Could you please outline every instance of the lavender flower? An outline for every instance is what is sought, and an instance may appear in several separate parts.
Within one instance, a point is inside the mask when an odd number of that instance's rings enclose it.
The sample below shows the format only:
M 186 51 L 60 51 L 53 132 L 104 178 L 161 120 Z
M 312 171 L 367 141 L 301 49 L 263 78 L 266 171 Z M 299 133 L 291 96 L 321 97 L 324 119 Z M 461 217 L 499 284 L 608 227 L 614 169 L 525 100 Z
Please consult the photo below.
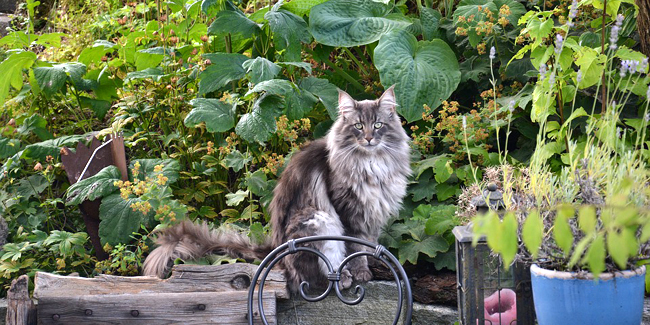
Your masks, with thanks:
M 610 36 L 610 46 L 609 48 L 614 51 L 617 47 L 617 42 L 619 37 L 619 33 L 621 29 L 624 18 L 623 14 L 618 14 L 614 25 L 611 29 Z
M 581 84 L 580 83 L 582 80 L 582 71 L 580 70 L 578 70 L 576 78 L 577 80 L 577 84 Z
M 552 88 L 555 82 L 555 71 L 554 71 L 550 74 L 549 79 L 549 84 L 550 84 Z
M 515 106 L 515 100 L 511 100 L 509 103 L 508 109 L 511 113 L 514 112 Z
M 649 84 L 646 94 L 646 97 L 649 101 L 650 99 L 650 86 Z
M 629 61 L 627 60 L 623 60 L 621 61 L 620 76 L 621 78 L 625 77 L 627 72 L 628 71 L 630 67 L 629 66 Z
M 559 56 L 562 50 L 562 48 L 564 40 L 563 36 L 559 34 L 556 35 L 555 46 L 555 54 Z
M 568 15 L 569 20 L 573 20 L 577 16 L 578 8 L 578 4 L 577 0 L 573 0 L 571 6 L 570 5 L 569 17 Z
M 641 62 L 639 68 L 639 72 L 645 72 L 645 71 L 648 66 L 648 59 L 646 56 Z
M 542 63 L 540 66 L 539 70 L 540 76 L 540 80 L 544 80 L 547 72 L 547 68 L 546 64 Z
M 635 60 L 630 60 L 628 61 L 629 67 L 629 71 L 632 75 L 632 73 L 641 72 L 638 68 L 640 64 L 640 62 Z
M 494 60 L 496 56 L 496 50 L 494 46 L 492 46 L 490 50 L 489 56 L 490 60 Z
M 650 122 L 650 113 L 648 113 L 644 116 L 645 122 Z
M 466 116 L 462 116 L 462 123 L 463 129 L 466 129 L 467 127 L 467 120 Z

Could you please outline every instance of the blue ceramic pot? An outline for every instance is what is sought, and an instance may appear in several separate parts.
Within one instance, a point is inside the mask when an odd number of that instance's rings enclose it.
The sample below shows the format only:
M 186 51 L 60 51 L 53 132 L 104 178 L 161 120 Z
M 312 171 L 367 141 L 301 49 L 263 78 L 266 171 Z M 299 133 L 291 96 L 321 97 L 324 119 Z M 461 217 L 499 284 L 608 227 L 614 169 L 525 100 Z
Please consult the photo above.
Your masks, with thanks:
M 635 270 L 601 274 L 597 283 L 591 273 L 563 272 L 543 269 L 536 265 L 531 265 L 531 275 L 534 304 L 539 325 L 579 324 L 600 325 L 637 325 L 641 324 L 643 308 L 645 267 L 643 266 Z

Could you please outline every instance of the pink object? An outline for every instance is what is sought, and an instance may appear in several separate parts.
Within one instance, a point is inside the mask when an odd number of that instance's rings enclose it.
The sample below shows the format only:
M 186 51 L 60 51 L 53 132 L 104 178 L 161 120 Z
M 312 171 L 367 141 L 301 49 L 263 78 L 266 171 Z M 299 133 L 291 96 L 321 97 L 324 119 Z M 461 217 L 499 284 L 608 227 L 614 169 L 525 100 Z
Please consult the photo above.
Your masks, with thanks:
M 516 309 L 516 293 L 510 289 L 502 289 L 495 292 L 484 300 L 484 309 L 485 325 L 516 325 L 517 312 Z

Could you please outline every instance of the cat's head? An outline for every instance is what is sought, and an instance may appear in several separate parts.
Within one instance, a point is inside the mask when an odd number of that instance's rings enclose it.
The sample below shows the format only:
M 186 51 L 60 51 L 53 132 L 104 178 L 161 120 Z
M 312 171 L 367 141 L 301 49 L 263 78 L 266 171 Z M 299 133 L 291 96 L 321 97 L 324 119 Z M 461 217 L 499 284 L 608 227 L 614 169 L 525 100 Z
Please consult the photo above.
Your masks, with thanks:
M 362 149 L 371 152 L 393 146 L 398 143 L 406 141 L 406 135 L 401 125 L 400 119 L 395 111 L 396 103 L 394 90 L 394 86 L 390 86 L 378 100 L 369 100 L 357 101 L 344 91 L 339 90 L 339 115 L 333 129 L 336 134 L 337 142 L 340 146 L 353 147 Z

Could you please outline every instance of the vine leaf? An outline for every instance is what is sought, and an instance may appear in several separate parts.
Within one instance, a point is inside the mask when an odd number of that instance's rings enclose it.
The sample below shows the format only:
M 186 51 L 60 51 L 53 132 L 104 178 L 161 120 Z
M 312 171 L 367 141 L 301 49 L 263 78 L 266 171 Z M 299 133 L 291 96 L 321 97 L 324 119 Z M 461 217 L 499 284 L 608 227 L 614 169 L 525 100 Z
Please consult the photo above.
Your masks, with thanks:
M 190 101 L 190 103 L 194 108 L 188 114 L 184 120 L 184 124 L 189 127 L 195 127 L 204 121 L 207 132 L 225 132 L 234 127 L 236 105 L 231 105 L 216 99 L 197 98 Z

